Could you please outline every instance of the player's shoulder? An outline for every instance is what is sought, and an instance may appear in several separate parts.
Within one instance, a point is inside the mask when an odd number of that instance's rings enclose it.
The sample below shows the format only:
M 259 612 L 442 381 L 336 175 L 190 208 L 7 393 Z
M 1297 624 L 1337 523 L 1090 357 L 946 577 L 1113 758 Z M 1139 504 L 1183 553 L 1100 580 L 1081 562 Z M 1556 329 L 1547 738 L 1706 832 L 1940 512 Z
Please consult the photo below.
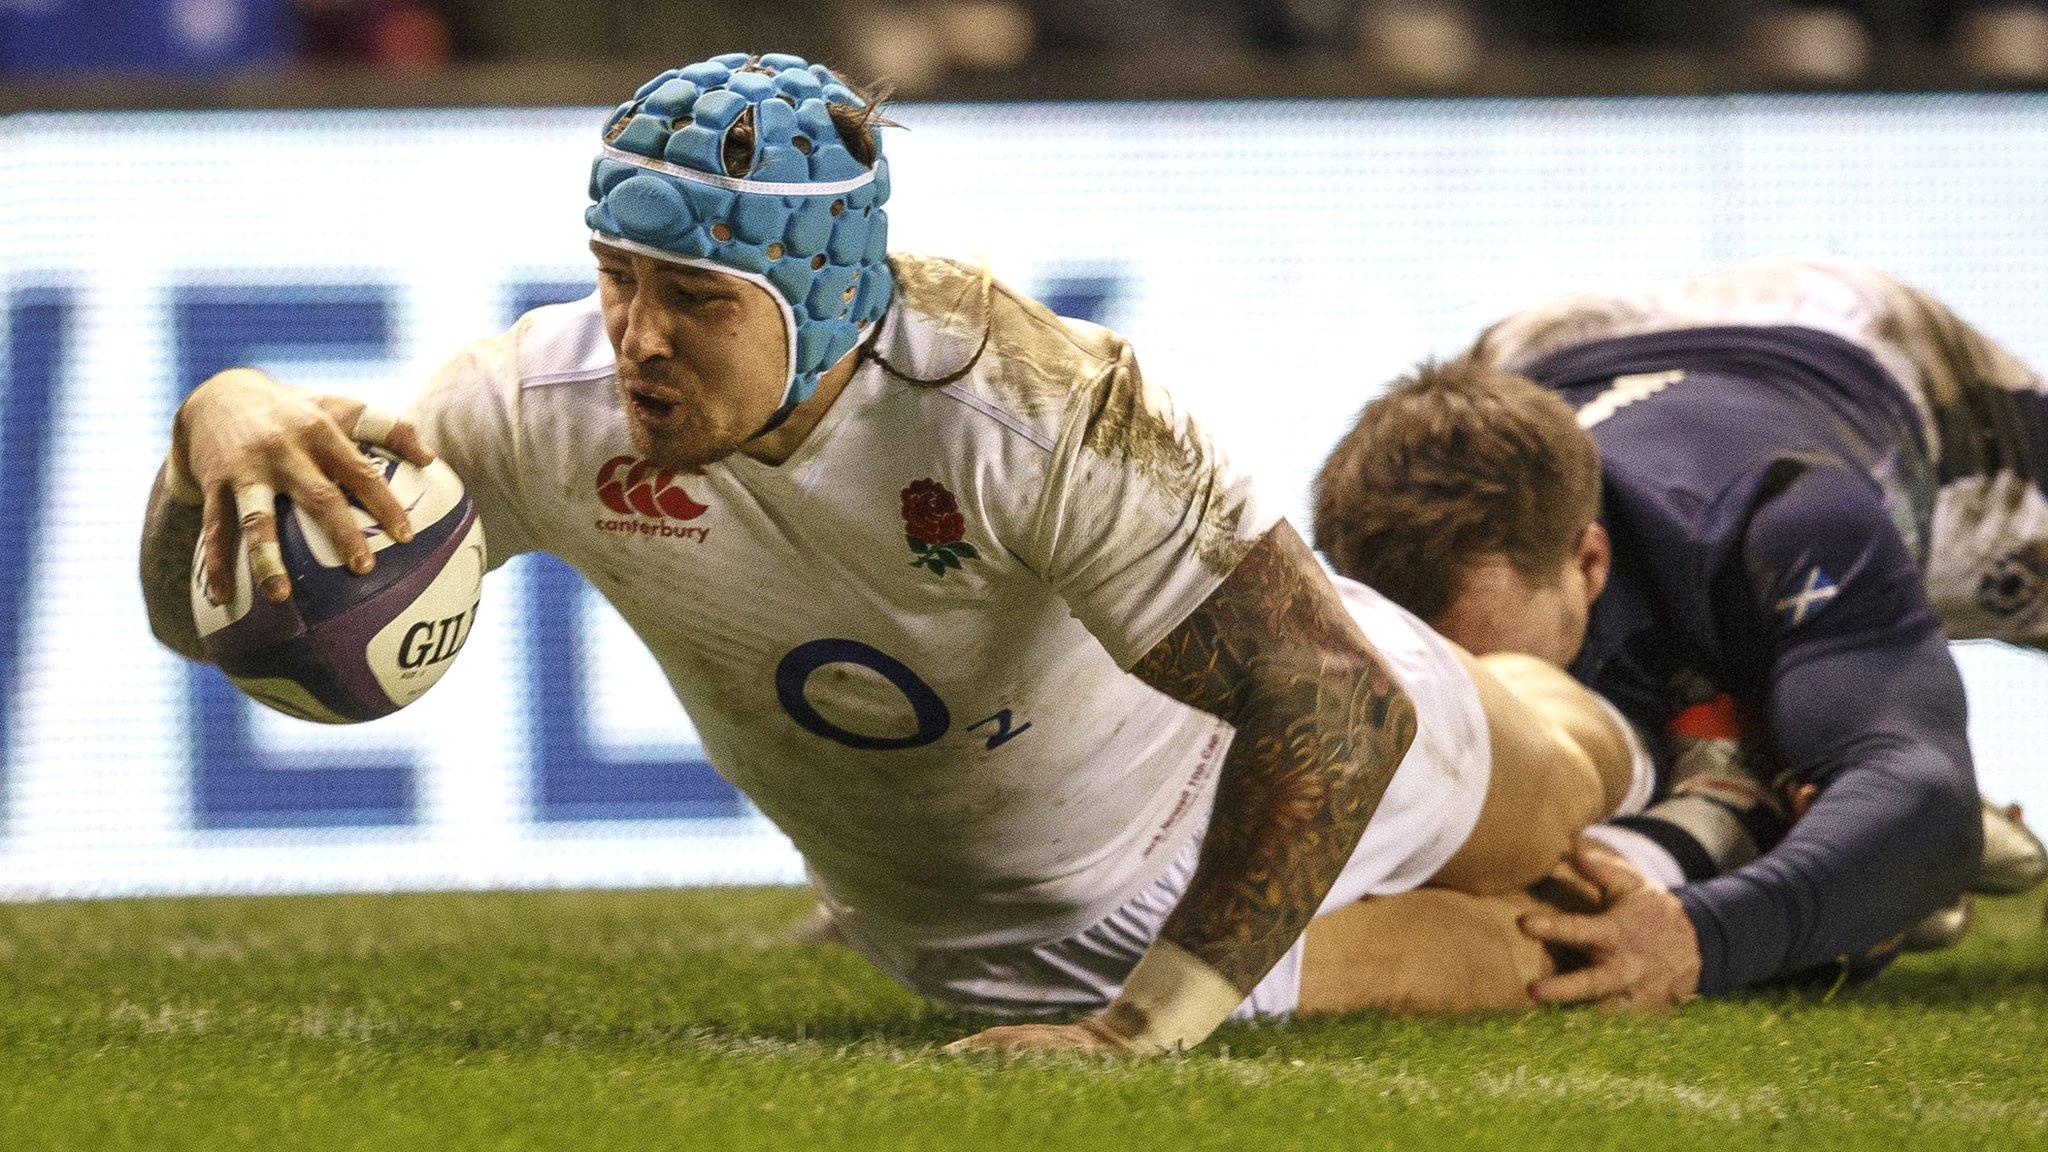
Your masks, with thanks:
M 1875 481 L 1857 471 L 1834 465 L 1799 466 L 1796 462 L 1780 462 L 1781 480 L 1761 489 L 1743 536 L 1743 559 L 1750 585 L 1781 631 L 1813 636 L 1878 634 L 1910 638 L 1940 626 L 1926 602 L 1922 577 L 1898 522 L 1899 515 Z
M 449 359 L 429 384 L 429 391 L 453 399 L 463 396 L 497 395 L 509 401 L 523 389 L 583 381 L 606 382 L 616 371 L 615 356 L 607 338 L 596 293 L 583 299 L 536 308 L 522 315 L 509 329 L 471 342 Z
M 533 309 L 504 331 L 467 344 L 432 374 L 410 403 L 408 412 L 438 452 L 453 447 L 458 439 L 480 445 L 519 438 L 520 413 L 530 411 L 534 403 L 532 389 L 552 387 L 562 401 L 576 407 L 586 403 L 575 386 L 583 382 L 608 390 L 616 368 L 594 292 L 583 300 Z
M 1815 460 L 1784 456 L 1765 468 L 1754 486 L 1746 535 L 1752 549 L 1805 551 L 1836 540 L 1862 546 L 1875 537 L 1895 537 L 1899 533 L 1882 487 L 1870 476 L 1829 459 Z
M 897 254 L 890 259 L 898 282 L 899 303 L 890 329 L 882 334 L 878 354 L 903 386 L 927 391 L 1050 448 L 1077 402 L 1090 395 L 1132 357 L 1127 342 L 1107 327 L 1062 316 L 999 280 L 983 268 L 943 258 Z
M 590 381 L 607 381 L 616 371 L 616 356 L 608 338 L 598 294 L 594 292 L 579 300 L 539 307 L 524 314 L 499 340 L 500 347 L 495 350 L 507 375 L 522 389 Z
M 1048 357 L 1050 366 L 1102 370 L 1127 354 L 1127 342 L 1103 326 L 1062 316 L 993 275 L 987 268 L 942 257 L 896 254 L 890 256 L 903 306 L 915 325 L 920 323 L 979 345 L 986 334 L 986 349 L 1004 354 L 1033 353 Z

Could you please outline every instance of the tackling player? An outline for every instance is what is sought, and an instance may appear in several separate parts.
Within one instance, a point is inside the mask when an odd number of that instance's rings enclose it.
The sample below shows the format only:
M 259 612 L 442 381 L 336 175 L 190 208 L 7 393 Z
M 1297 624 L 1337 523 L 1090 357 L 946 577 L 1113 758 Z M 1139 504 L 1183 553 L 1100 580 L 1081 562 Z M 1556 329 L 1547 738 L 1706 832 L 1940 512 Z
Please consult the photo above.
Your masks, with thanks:
M 1333 585 L 1302 542 L 1101 327 L 1064 320 L 961 264 L 887 253 L 888 171 L 870 102 L 826 70 L 790 56 L 734 54 L 659 75 L 610 117 L 588 189 L 597 295 L 527 314 L 505 335 L 475 344 L 432 378 L 404 422 L 236 369 L 207 380 L 181 407 L 145 531 L 142 575 L 154 630 L 174 650 L 198 655 L 184 588 L 202 534 L 208 587 L 225 587 L 238 532 L 264 595 L 287 596 L 271 510 L 280 491 L 317 518 L 360 572 L 373 562 L 343 510 L 352 495 L 403 538 L 403 515 L 350 438 L 378 438 L 418 460 L 436 451 L 462 476 L 485 524 L 491 565 L 534 549 L 563 557 L 612 603 L 658 659 L 715 765 L 794 841 L 843 935 L 901 983 L 949 1004 L 1020 1015 L 1092 1011 L 1081 1023 L 994 1029 L 969 1045 L 1156 1051 L 1195 1045 L 1228 1015 L 1353 1007 L 1401 997 L 1401 974 L 1371 970 L 1337 918 L 1302 942 L 1317 912 L 1434 881 L 1447 899 L 1517 890 L 1548 871 L 1576 830 L 1647 793 L 1647 761 L 1596 699 L 1553 670 L 1501 662 L 1512 689 L 1368 589 Z
M 2019 891 L 2042 877 L 2042 848 L 2018 823 L 1979 803 L 1966 739 L 1964 697 L 1947 639 L 1989 637 L 2039 646 L 2048 639 L 2048 400 L 2039 377 L 1928 296 L 1873 269 L 1844 261 L 1773 259 L 1631 293 L 1572 297 L 1501 320 L 1452 363 L 1425 365 L 1367 406 L 1317 481 L 1316 538 L 1337 570 L 1369 582 L 1475 651 L 1523 650 L 1567 667 L 1652 732 L 1681 731 L 1724 691 L 1785 776 L 1783 795 L 1724 771 L 1596 834 L 1658 881 L 1596 918 L 1532 917 L 1529 928 L 1552 943 L 1593 949 L 1602 962 L 1545 988 L 1546 997 L 1667 1005 L 1666 990 L 1721 992 L 1845 961 L 1853 971 L 1880 965 L 1895 938 L 1978 883 L 1983 890 Z M 1785 794 L 1811 807 L 1788 833 Z

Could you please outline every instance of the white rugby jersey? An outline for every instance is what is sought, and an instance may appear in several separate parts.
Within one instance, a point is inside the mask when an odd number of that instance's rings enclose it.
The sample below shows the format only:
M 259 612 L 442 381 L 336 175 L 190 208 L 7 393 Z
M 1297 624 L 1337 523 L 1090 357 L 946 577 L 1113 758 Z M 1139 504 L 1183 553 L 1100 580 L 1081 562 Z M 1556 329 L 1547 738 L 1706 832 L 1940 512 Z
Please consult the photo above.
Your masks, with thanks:
M 428 444 L 462 475 L 484 521 L 493 567 L 519 551 L 546 550 L 580 570 L 651 649 L 698 729 L 709 759 L 796 843 L 827 901 L 871 928 L 940 948 L 1045 940 L 1081 929 L 1147 886 L 1206 821 L 1231 728 L 1171 700 L 1124 672 L 1192 612 L 1276 519 L 1202 432 L 1140 375 L 1128 345 L 1105 329 L 1056 316 L 955 262 L 897 256 L 898 293 L 869 357 L 794 455 L 777 467 L 737 454 L 694 474 L 665 474 L 636 457 L 619 402 L 614 360 L 596 298 L 529 312 L 507 334 L 474 344 L 434 377 L 411 410 Z

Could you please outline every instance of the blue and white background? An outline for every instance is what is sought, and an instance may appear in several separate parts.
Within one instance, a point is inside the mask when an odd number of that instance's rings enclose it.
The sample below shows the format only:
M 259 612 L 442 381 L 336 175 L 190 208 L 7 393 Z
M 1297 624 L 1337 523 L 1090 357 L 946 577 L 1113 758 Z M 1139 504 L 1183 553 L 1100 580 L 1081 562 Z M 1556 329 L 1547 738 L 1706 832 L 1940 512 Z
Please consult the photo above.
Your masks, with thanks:
M 795 880 L 794 853 L 702 764 L 688 722 L 625 627 L 553 561 L 522 558 L 492 577 L 466 653 L 434 693 L 394 719 L 345 730 L 306 725 L 260 710 L 150 641 L 134 577 L 140 515 L 177 399 L 209 371 L 248 360 L 302 384 L 397 406 L 438 362 L 533 304 L 583 294 L 591 277 L 579 212 L 600 110 L 28 115 L 0 121 L 0 760 L 0 896 L 523 885 L 613 885 Z M 894 247 L 984 260 L 1013 283 L 1131 336 L 1146 367 L 1297 507 L 1316 464 L 1360 402 L 1418 356 L 1455 350 L 1497 314 L 1538 298 L 1615 279 L 1677 275 L 1773 250 L 1826 250 L 1868 258 L 1926 286 L 2038 365 L 2048 357 L 2048 96 L 1196 104 L 906 106 L 896 109 Z M 1965 650 L 1984 789 L 2048 813 L 2048 662 L 2007 649 Z

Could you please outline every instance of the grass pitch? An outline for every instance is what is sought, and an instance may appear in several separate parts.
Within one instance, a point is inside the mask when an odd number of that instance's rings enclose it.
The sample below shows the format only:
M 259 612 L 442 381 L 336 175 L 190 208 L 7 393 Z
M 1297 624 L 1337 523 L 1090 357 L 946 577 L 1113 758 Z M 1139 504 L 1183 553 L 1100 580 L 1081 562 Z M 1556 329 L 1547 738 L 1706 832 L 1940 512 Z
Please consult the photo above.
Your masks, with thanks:
M 790 889 L 134 901 L 0 906 L 0 1149 L 534 1149 L 835 1148 L 1032 1149 L 1559 1148 L 1975 1149 L 2048 1148 L 2048 944 L 2038 896 L 1984 906 L 1981 928 L 1956 952 L 1904 962 L 1872 986 L 1833 998 L 1780 994 L 1700 1004 L 1672 1019 L 1640 1021 L 1576 1010 L 1453 1024 L 1366 1017 L 1227 1029 L 1193 1055 L 1134 1064 L 946 1058 L 936 1048 L 979 1023 L 927 1008 L 841 948 L 788 946 L 780 933 L 807 905 Z

